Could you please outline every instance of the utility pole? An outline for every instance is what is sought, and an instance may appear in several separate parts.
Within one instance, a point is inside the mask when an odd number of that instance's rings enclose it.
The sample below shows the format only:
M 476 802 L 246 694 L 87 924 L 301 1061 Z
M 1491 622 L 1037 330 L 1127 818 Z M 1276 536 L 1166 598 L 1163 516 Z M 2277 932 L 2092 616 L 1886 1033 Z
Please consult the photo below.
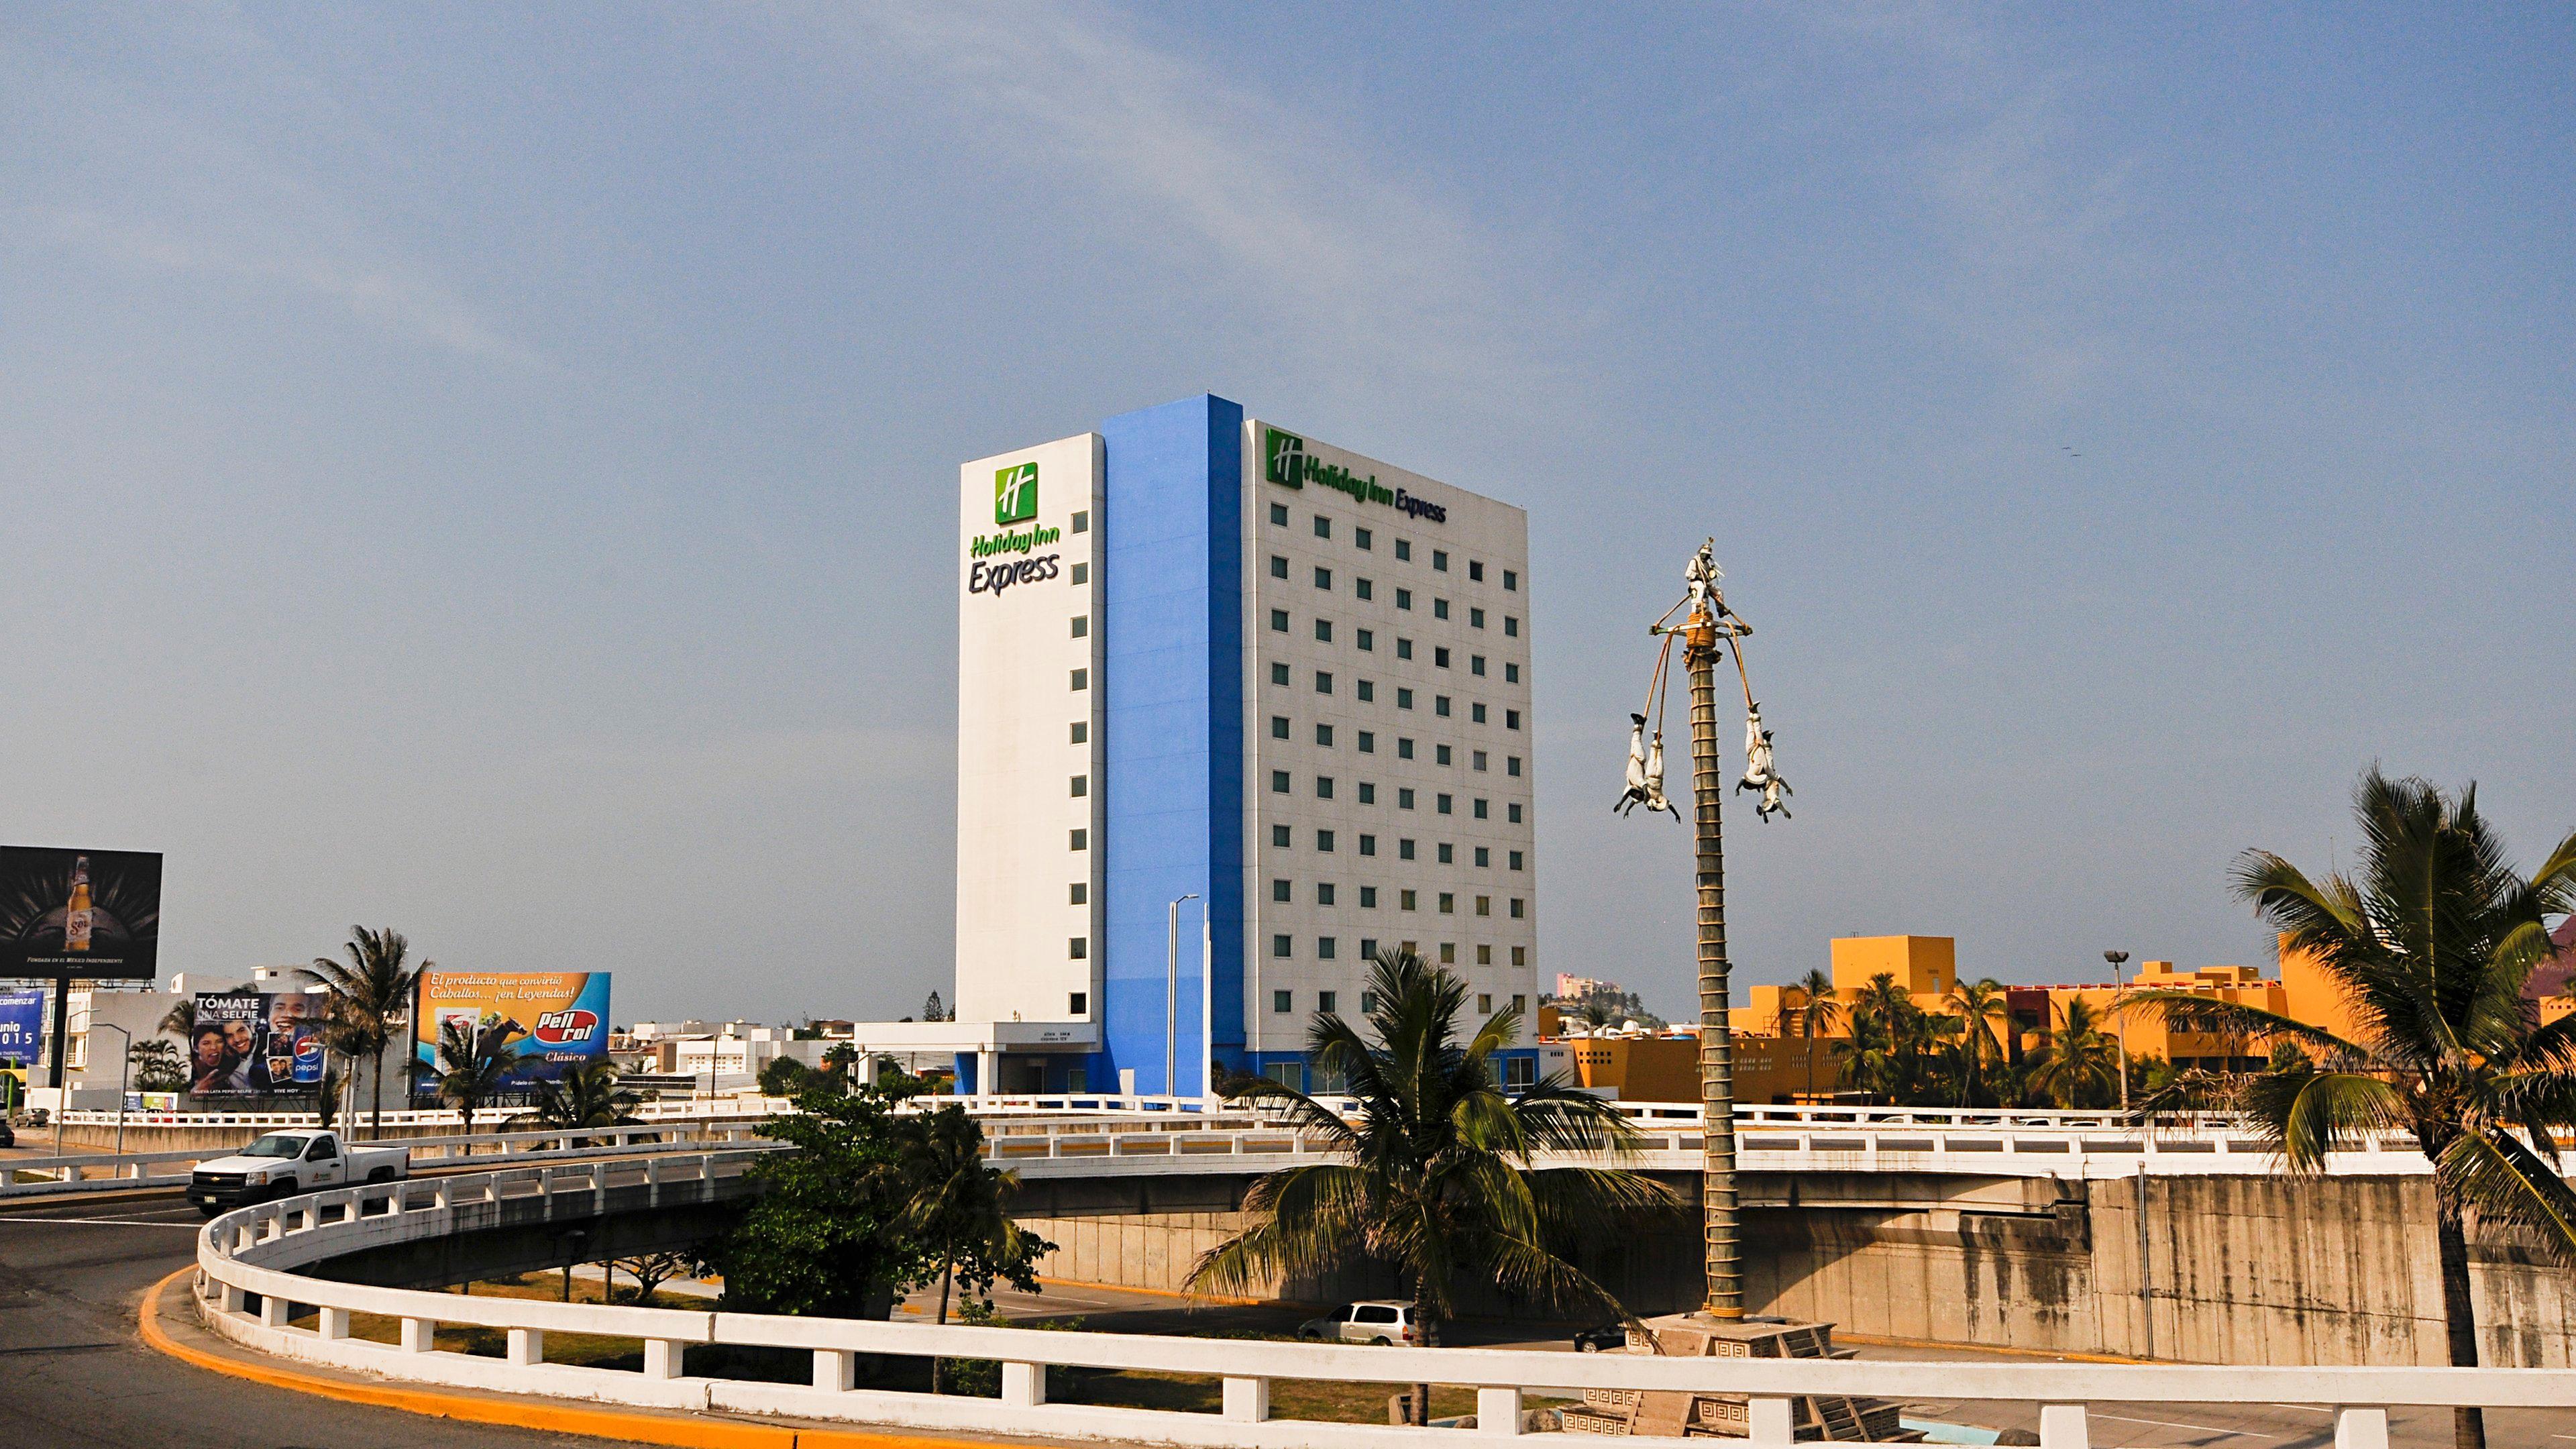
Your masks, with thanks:
M 2115 972 L 2115 991 L 2113 1009 L 2120 1058 L 2119 1069 L 2120 1106 L 2125 1113 L 2130 1107 L 2129 1061 L 2126 1046 L 2126 1013 L 2119 1009 L 2126 991 L 2122 968 L 2131 955 L 2128 951 L 2116 950 L 2105 950 L 2103 957 Z

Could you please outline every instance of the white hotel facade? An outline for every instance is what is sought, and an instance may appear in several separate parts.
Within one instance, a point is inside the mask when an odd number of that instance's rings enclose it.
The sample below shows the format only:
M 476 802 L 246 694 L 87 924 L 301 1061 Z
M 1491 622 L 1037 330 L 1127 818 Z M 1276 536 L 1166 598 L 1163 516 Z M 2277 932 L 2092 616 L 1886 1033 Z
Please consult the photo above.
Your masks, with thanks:
M 1360 1015 L 1371 952 L 1406 945 L 1464 978 L 1475 1012 L 1520 1002 L 1533 1018 L 1505 1069 L 1524 1081 L 1535 1072 L 1536 934 L 1530 583 L 1524 510 L 1334 447 L 1208 394 L 1108 420 L 1098 431 L 964 464 L 961 479 L 957 1004 L 960 1021 L 994 1023 L 992 1043 L 959 1066 L 979 1090 L 1207 1091 L 1210 1060 L 1320 1089 L 1303 1052 L 1314 1012 Z

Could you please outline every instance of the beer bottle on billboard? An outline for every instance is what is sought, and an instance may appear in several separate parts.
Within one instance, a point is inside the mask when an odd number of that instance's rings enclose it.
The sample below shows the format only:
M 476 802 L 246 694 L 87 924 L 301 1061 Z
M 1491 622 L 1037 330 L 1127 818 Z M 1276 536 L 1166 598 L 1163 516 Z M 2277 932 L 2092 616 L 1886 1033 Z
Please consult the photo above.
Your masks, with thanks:
M 65 948 L 66 952 L 86 952 L 90 949 L 94 911 L 85 855 L 76 857 L 71 893 L 64 924 Z

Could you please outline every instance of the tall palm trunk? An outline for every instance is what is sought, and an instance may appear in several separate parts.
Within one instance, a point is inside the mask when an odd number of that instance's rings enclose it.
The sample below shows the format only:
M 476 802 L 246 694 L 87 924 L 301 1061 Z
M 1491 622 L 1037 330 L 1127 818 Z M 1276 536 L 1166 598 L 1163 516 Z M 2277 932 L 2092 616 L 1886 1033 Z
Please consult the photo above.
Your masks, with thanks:
M 2464 1226 L 2460 1206 L 2448 1192 L 2437 1190 L 2437 1244 L 2442 1284 L 2449 1362 L 2453 1367 L 2476 1368 L 2480 1361 L 2469 1275 Z M 2454 1409 L 2454 1449 L 2487 1449 L 2482 1408 L 2462 1407 Z
M 941 1273 L 941 1289 L 935 1322 L 944 1326 L 946 1322 L 953 1282 L 953 1259 L 943 1259 Z M 947 1391 L 948 1361 L 944 1358 L 934 1357 L 932 1365 L 932 1393 L 943 1394 Z
M 1414 1308 L 1415 1325 L 1423 1347 L 1439 1347 L 1438 1319 L 1429 1307 L 1428 1280 L 1417 1278 Z M 1430 1400 L 1432 1384 L 1418 1381 L 1412 1388 L 1408 1417 L 1414 1426 L 1428 1426 L 1430 1419 Z
M 378 1141 L 383 1140 L 382 1133 L 382 1073 L 385 1051 L 390 1042 L 380 1040 L 376 1045 L 370 1080 L 371 1086 L 371 1137 Z

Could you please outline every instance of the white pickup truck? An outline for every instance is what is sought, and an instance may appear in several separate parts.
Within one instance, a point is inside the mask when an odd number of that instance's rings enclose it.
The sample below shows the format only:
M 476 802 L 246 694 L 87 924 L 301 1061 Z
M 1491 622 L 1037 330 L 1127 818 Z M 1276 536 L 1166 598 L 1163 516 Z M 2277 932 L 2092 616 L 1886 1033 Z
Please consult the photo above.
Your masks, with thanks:
M 244 1205 L 357 1182 L 377 1183 L 409 1177 L 408 1148 L 344 1146 L 336 1133 L 325 1130 L 272 1132 L 259 1138 L 238 1154 L 197 1163 L 191 1175 L 187 1198 L 207 1217 Z

